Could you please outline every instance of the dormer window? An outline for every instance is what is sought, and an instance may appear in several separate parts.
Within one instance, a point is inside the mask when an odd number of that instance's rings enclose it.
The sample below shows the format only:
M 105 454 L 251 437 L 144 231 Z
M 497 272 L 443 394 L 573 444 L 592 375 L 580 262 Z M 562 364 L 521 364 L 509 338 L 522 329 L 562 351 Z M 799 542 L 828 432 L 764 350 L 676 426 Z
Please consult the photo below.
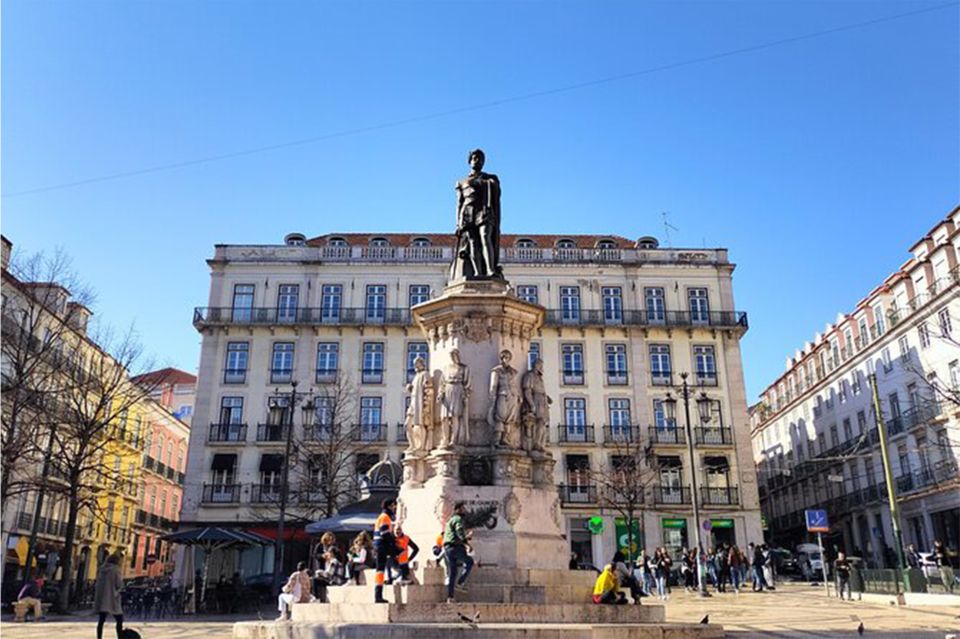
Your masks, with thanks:
M 637 244 L 637 248 L 642 249 L 650 250 L 657 249 L 659 245 L 658 241 L 654 237 L 646 236 L 638 239 Z
M 290 246 L 304 246 L 306 242 L 306 239 L 304 235 L 300 233 L 291 233 L 284 237 L 284 241 L 285 245 Z
M 561 239 L 557 241 L 556 246 L 559 249 L 571 249 L 576 248 L 575 242 L 571 239 Z
M 385 238 L 379 237 L 375 237 L 370 240 L 370 247 L 385 247 L 389 246 L 389 241 Z
M 532 239 L 526 238 L 522 238 L 517 240 L 515 244 L 517 248 L 535 248 L 535 243 Z
M 596 248 L 601 250 L 606 249 L 616 249 L 616 244 L 613 240 L 607 239 L 597 241 Z
M 347 247 L 348 245 L 347 241 L 341 237 L 333 237 L 328 240 L 328 246 L 335 247 Z
M 412 239 L 411 246 L 416 247 L 431 247 L 431 241 L 427 238 L 420 237 Z

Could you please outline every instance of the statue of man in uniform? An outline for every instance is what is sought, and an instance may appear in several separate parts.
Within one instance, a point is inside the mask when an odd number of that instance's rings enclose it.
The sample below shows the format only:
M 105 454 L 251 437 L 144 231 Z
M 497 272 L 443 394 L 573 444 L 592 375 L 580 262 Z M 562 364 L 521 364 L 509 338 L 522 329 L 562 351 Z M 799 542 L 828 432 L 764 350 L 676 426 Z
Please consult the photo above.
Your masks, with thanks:
M 524 374 L 522 380 L 523 400 L 523 420 L 525 447 L 528 451 L 544 451 L 546 447 L 547 431 L 549 424 L 549 406 L 553 401 L 546 393 L 543 377 L 543 362 L 538 358 L 534 361 L 533 367 Z
M 405 424 L 409 440 L 408 453 L 428 453 L 433 447 L 433 384 L 429 374 L 426 369 L 426 361 L 421 357 L 417 357 L 414 362 L 415 373 L 413 379 L 407 386 L 407 390 L 410 394 L 410 402 L 406 413 Z
M 487 421 L 493 430 L 493 445 L 497 447 L 517 448 L 519 444 L 516 440 L 521 400 L 519 388 L 518 371 L 509 365 L 513 354 L 507 349 L 500 352 L 500 364 L 492 369 L 490 377 L 490 404 Z
M 456 229 L 457 247 L 450 279 L 478 279 L 503 278 L 502 270 L 499 264 L 500 210 L 500 183 L 497 175 L 482 172 L 486 157 L 482 150 L 476 149 L 470 152 L 468 160 L 472 170 L 469 174 L 457 183 L 457 225 Z

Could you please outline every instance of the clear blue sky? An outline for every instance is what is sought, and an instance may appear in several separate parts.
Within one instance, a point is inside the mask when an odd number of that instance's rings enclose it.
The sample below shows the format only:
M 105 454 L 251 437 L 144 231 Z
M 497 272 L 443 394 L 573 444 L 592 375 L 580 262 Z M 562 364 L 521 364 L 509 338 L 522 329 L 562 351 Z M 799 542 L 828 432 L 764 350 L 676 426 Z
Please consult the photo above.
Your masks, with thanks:
M 664 236 L 660 211 L 670 211 L 675 246 L 727 246 L 734 261 L 737 307 L 749 312 L 752 326 L 743 343 L 749 397 L 783 371 L 783 359 L 907 259 L 906 249 L 960 200 L 958 7 L 947 8 L 564 92 L 228 159 L 31 194 L 17 192 L 390 123 L 639 71 L 935 6 L 924 2 L 251 2 L 5 1 L 2 24 L 2 231 L 26 252 L 63 246 L 99 294 L 97 312 L 118 326 L 134 322 L 159 362 L 195 371 L 200 338 L 191 326 L 192 307 L 206 303 L 209 280 L 206 263 L 215 243 L 276 243 L 288 232 L 451 230 L 454 182 L 465 170 L 465 151 L 481 145 L 504 184 L 504 232 L 574 232 Z

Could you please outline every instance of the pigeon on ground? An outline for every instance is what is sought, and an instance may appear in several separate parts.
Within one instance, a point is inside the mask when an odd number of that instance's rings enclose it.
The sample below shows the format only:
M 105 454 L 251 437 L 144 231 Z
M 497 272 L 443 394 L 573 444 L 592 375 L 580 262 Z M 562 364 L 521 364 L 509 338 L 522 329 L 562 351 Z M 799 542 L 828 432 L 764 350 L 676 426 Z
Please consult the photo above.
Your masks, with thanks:
M 709 624 L 709 614 L 707 614 L 701 619 L 699 623 L 704 625 Z
M 462 613 L 458 612 L 458 617 L 460 621 L 468 625 L 472 628 L 476 629 L 479 621 L 480 615 L 479 611 L 477 611 L 473 618 L 467 616 Z
M 864 633 L 865 629 L 864 625 L 861 621 L 857 627 L 857 631 L 858 635 L 862 636 Z

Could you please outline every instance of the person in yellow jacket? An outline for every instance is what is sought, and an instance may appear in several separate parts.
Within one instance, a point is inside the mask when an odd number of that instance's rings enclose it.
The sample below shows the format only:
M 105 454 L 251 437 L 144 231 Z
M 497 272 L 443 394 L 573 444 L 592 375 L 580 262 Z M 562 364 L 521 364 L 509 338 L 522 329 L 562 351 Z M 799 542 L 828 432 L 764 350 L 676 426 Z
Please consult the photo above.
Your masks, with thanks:
M 619 590 L 619 583 L 614 568 L 612 564 L 608 564 L 600 574 L 595 583 L 592 599 L 595 604 L 627 604 L 626 596 Z

